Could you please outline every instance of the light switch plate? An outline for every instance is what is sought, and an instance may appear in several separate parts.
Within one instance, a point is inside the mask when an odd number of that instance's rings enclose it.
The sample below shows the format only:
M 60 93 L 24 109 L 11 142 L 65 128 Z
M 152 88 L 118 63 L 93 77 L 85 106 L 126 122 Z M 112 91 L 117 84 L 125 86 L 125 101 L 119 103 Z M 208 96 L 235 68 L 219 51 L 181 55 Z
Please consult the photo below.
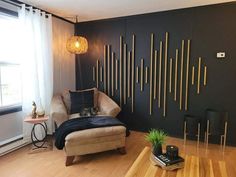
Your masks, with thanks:
M 219 59 L 225 58 L 225 52 L 217 52 L 217 58 L 221 58 Z

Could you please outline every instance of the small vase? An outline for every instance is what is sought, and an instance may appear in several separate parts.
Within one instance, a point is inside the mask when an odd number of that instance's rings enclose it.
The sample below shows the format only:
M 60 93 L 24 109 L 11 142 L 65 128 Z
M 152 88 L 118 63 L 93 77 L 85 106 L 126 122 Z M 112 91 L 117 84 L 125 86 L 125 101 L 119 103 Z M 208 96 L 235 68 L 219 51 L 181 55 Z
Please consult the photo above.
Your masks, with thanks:
M 153 153 L 156 157 L 157 156 L 162 154 L 162 145 L 157 145 L 159 146 L 153 147 Z

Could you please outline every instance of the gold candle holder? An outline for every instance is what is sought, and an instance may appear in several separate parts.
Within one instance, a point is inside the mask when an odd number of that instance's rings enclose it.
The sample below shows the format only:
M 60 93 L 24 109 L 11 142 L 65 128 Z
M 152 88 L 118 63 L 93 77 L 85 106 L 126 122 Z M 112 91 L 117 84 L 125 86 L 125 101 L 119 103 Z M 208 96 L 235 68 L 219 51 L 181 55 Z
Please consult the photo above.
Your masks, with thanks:
M 126 74 L 127 69 L 126 66 L 127 60 L 126 62 L 127 55 L 126 57 L 127 53 L 127 44 L 124 44 L 124 52 L 123 50 L 124 54 L 124 65 L 123 63 L 124 68 L 123 69 L 124 75 L 123 82 L 124 80 L 123 88 L 124 94 L 123 92 L 124 99 L 124 103 L 125 105 L 127 101 L 126 97 L 127 89 L 126 82 L 127 84 L 126 77 L 127 77 Z
M 156 99 L 157 85 L 157 50 L 155 50 L 154 57 L 154 88 L 153 99 Z
M 141 59 L 141 67 L 140 71 L 141 69 L 140 74 L 140 88 L 142 92 L 143 90 L 143 77 L 144 63 L 144 59 Z
M 198 64 L 198 76 L 197 89 L 197 94 L 200 94 L 200 86 L 201 72 L 201 59 L 202 61 L 201 57 L 199 57 Z
M 160 50 L 159 55 L 159 74 L 158 89 L 158 106 L 160 109 L 161 105 L 161 90 L 162 76 L 162 55 L 163 45 L 162 47 L 163 43 L 164 42 L 160 41 L 160 48 L 159 52 Z

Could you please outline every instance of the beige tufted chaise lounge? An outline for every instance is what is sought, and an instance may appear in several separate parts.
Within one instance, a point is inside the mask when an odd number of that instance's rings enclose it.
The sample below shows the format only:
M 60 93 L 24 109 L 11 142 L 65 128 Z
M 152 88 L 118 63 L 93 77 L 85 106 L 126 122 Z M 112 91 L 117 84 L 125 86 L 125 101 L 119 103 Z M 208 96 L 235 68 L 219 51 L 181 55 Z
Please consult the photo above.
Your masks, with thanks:
M 120 153 L 125 154 L 125 144 L 126 128 L 122 126 L 112 126 L 110 127 L 94 128 L 92 129 L 77 131 L 70 134 L 66 136 L 65 141 L 65 146 L 64 148 L 66 156 L 66 166 L 71 165 L 73 162 L 75 156 L 88 154 L 100 152 L 114 149 L 118 149 Z M 79 114 L 75 114 L 71 115 L 68 114 L 70 107 L 70 96 L 68 91 L 64 91 L 63 95 L 57 95 L 53 97 L 51 105 L 51 111 L 50 115 L 55 122 L 58 127 L 65 121 L 69 119 L 75 118 L 79 116 Z M 105 115 L 109 116 L 116 117 L 121 110 L 119 106 L 110 98 L 105 94 L 103 92 L 99 91 L 95 88 L 93 88 L 94 92 L 94 102 L 95 106 L 97 106 L 99 111 L 97 116 L 101 115 Z

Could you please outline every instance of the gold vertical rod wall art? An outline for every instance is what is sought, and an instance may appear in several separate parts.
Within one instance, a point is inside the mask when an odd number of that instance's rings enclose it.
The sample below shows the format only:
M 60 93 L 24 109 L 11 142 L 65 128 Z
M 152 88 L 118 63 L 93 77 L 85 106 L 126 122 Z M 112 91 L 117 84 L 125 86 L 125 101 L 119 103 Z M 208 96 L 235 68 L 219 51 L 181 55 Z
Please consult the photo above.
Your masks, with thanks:
M 119 83 L 120 89 L 119 88 L 120 93 L 120 106 L 122 106 L 122 54 L 123 42 L 123 38 L 124 37 L 120 36 L 120 62 L 119 60 L 120 64 L 119 62 L 120 66 L 120 68 L 119 69 L 120 71 L 119 75 L 120 73 L 120 79 L 119 77 L 120 81 Z
M 204 86 L 208 85 L 207 84 L 207 66 L 204 66 Z
M 128 78 L 127 83 L 128 81 L 127 86 L 127 95 L 129 99 L 130 97 L 130 80 L 131 82 L 130 78 L 131 66 L 131 52 L 128 52 L 128 71 L 127 69 L 128 73 L 128 74 L 127 78 L 128 76 L 127 80 Z
M 179 109 L 182 110 L 182 99 L 183 89 L 182 91 L 183 85 L 183 69 L 184 55 L 184 40 L 182 40 L 181 51 L 181 58 L 180 73 L 180 89 L 179 98 L 179 102 L 180 106 L 179 104 Z
M 198 74 L 197 87 L 197 94 L 200 94 L 200 86 L 201 72 L 201 59 L 202 61 L 201 57 L 199 57 L 198 64 Z
M 192 85 L 194 85 L 195 73 L 195 68 L 196 67 L 192 66 Z
M 100 82 L 103 82 L 103 69 L 101 65 L 100 68 Z
M 167 66 L 168 50 L 168 32 L 166 32 L 165 39 L 165 54 L 164 69 L 164 93 L 163 98 L 164 96 L 163 101 L 163 117 L 167 116 L 166 115 L 166 101 L 167 93 L 166 95 L 167 90 L 166 86 L 167 88 Z
M 95 67 L 93 67 L 93 81 L 95 81 Z
M 118 90 L 118 59 L 116 59 L 115 62 L 115 89 Z
M 157 85 L 157 50 L 155 50 L 154 57 L 154 90 L 153 99 L 156 99 Z
M 148 67 L 146 65 L 145 70 L 145 82 L 147 85 L 148 81 Z
M 174 93 L 174 101 L 178 100 L 177 99 L 177 88 L 178 74 L 178 49 L 176 49 L 175 62 L 175 78 Z
M 170 63 L 169 70 L 170 68 L 169 73 L 169 93 L 173 92 L 172 91 L 172 70 L 173 60 L 174 59 L 170 58 Z
M 136 70 L 136 83 L 139 83 L 139 67 L 137 65 Z
M 103 73 L 104 79 L 103 78 L 104 82 L 104 90 L 105 94 L 107 91 L 106 84 L 107 80 L 106 79 L 106 66 L 107 68 L 106 63 L 106 53 L 107 55 L 106 49 L 106 45 L 104 45 L 104 75 Z
M 111 93 L 113 97 L 114 95 L 114 62 L 115 54 L 116 53 L 112 52 L 111 66 L 111 83 L 112 81 L 111 86 L 111 92 L 113 93 Z
M 96 65 L 96 87 L 99 88 L 99 60 L 97 60 Z
M 185 89 L 185 110 L 188 110 L 188 94 L 189 80 L 189 69 L 190 55 L 190 40 L 188 40 L 187 47 L 187 54 L 186 69 L 186 80 L 185 84 L 186 82 Z
M 150 107 L 149 112 L 150 116 L 152 113 L 152 109 L 153 95 L 152 97 L 153 86 L 152 84 L 153 80 L 152 76 L 153 72 L 153 56 L 154 40 L 154 35 L 152 32 L 151 37 L 151 43 L 150 47 L 151 45 L 150 53 L 151 51 L 150 56 L 150 74 L 149 72 L 150 76 L 150 88 L 149 86 L 150 90 L 150 96 L 149 100 L 150 98 L 149 102 L 150 101 L 149 105 Z
M 109 44 L 107 47 L 108 47 L 107 50 L 107 86 L 108 94 L 110 97 L 110 57 L 111 51 L 110 53 L 111 48 Z
M 134 111 L 134 73 L 135 61 L 134 57 L 135 59 L 135 35 L 133 35 L 132 38 L 132 85 L 131 96 L 131 100 L 132 106 L 131 104 L 132 110 L 133 113 Z
M 141 62 L 141 66 L 140 71 L 141 69 L 140 74 L 140 90 L 143 91 L 143 76 L 144 64 L 144 60 L 142 57 Z
M 126 85 L 127 81 L 126 78 L 127 78 L 126 74 L 127 68 L 126 69 L 127 60 L 126 62 L 127 56 L 127 44 L 124 44 L 124 49 L 123 54 L 124 52 L 124 59 L 123 57 L 124 61 L 123 60 L 124 64 L 123 62 L 124 69 L 123 67 L 124 76 L 123 81 L 124 81 L 123 88 L 124 103 L 125 105 L 127 101 L 125 100 L 127 100 L 126 97 L 127 90 Z
M 162 46 L 163 44 L 161 40 L 160 42 L 159 57 L 159 72 L 158 87 L 158 105 L 159 109 L 161 106 L 161 89 L 162 75 L 162 51 L 163 47 Z

